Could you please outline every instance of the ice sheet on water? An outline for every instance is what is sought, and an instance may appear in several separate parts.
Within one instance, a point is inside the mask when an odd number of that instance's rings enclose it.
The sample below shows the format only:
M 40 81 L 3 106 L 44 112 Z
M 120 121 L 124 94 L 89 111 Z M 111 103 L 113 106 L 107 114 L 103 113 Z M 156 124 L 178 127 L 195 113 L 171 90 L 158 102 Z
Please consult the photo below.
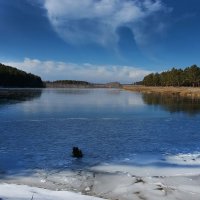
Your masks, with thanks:
M 166 156 L 166 160 L 168 163 L 182 165 L 189 165 L 193 166 L 191 165 L 197 166 L 195 165 L 200 165 L 200 153 L 196 152 L 198 153 L 192 153 L 184 154 L 182 153 L 174 155 L 170 155 Z

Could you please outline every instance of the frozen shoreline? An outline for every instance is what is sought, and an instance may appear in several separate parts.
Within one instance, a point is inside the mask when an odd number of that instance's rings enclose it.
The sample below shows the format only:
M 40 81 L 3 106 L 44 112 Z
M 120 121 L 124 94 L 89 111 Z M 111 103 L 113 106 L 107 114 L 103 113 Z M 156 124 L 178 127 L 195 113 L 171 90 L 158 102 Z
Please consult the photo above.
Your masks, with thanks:
M 87 170 L 73 171 L 47 171 L 39 170 L 32 174 L 28 171 L 16 175 L 8 174 L 1 177 L 0 182 L 0 198 L 3 198 L 1 193 L 4 183 L 11 184 L 10 187 L 14 187 L 13 184 L 24 185 L 51 190 L 56 191 L 71 191 L 85 195 L 93 196 L 108 199 L 130 200 L 134 199 L 157 200 L 163 199 L 170 200 L 180 199 L 183 200 L 200 200 L 200 168 L 198 167 L 191 168 L 183 167 L 177 167 L 173 168 L 167 167 L 136 167 L 124 165 L 100 165 Z M 18 191 L 18 186 L 16 186 L 16 191 Z
M 55 191 L 49 190 L 33 187 L 28 186 L 24 185 L 8 184 L 0 184 L 0 199 L 2 200 L 6 199 L 7 200 L 25 200 L 29 199 L 44 200 L 69 200 L 101 200 L 101 198 L 94 197 L 90 196 L 83 195 L 71 192 L 65 191 Z

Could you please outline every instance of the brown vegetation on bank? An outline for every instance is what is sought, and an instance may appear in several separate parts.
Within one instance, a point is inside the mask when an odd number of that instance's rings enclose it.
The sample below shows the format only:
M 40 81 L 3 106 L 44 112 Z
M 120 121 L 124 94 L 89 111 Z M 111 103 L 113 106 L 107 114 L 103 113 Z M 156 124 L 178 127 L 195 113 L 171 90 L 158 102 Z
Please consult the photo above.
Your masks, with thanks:
M 152 93 L 156 93 L 172 95 L 179 95 L 185 97 L 196 98 L 200 98 L 200 87 L 155 87 L 151 86 L 133 85 L 125 85 L 124 84 L 123 89 L 131 91 L 139 92 L 143 93 L 147 93 L 151 94 Z

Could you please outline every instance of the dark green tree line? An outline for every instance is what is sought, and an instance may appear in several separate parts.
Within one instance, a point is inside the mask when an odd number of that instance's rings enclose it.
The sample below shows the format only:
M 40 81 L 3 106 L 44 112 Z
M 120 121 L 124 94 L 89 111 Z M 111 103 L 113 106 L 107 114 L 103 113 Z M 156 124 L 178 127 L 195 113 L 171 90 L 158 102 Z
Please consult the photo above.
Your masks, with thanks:
M 181 69 L 172 68 L 171 70 L 165 72 L 159 73 L 152 73 L 144 77 L 142 84 L 146 86 L 188 86 L 199 87 L 200 85 L 200 69 L 197 65 L 193 65 L 190 67 L 188 67 L 183 70 Z
M 37 88 L 43 87 L 43 83 L 40 77 L 32 74 L 31 73 L 27 73 L 21 70 L 19 70 L 15 68 L 8 66 L 4 65 L 0 63 L 0 87 L 28 87 L 26 88 L 31 87 L 29 88 L 39 87 Z
M 65 84 L 82 85 L 90 85 L 90 83 L 85 81 L 70 80 L 56 80 L 58 81 L 54 81 L 51 83 Z

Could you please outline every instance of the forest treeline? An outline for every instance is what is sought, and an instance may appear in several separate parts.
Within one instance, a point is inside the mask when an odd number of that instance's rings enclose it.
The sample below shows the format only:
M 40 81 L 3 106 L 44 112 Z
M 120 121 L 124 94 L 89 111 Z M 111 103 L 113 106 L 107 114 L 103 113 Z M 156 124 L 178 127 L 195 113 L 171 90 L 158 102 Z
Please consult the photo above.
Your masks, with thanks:
M 84 81 L 70 80 L 58 80 L 56 81 L 51 82 L 47 82 L 45 83 L 58 84 L 63 84 L 64 85 L 68 84 L 71 85 L 69 84 L 78 85 L 90 85 L 91 83 Z
M 171 70 L 160 73 L 152 73 L 144 77 L 143 81 L 140 83 L 146 86 L 188 86 L 199 87 L 200 85 L 200 69 L 197 65 L 193 65 L 190 67 L 188 67 L 183 70 L 181 69 L 172 68 Z
M 27 73 L 23 71 L 0 63 L 0 87 L 17 87 L 36 88 L 40 88 L 44 86 L 42 81 L 40 77 L 32 74 L 31 73 Z
M 58 80 L 56 81 L 46 81 L 45 83 L 45 87 L 50 88 L 75 88 L 79 87 L 84 88 L 89 88 L 94 86 L 90 83 L 85 81 L 71 80 Z
M 48 88 L 120 88 L 123 86 L 118 82 L 111 82 L 103 84 L 101 83 L 102 84 L 95 83 L 91 83 L 86 81 L 70 80 L 59 80 L 55 81 L 51 81 L 53 82 L 47 81 L 45 82 L 45 86 Z

